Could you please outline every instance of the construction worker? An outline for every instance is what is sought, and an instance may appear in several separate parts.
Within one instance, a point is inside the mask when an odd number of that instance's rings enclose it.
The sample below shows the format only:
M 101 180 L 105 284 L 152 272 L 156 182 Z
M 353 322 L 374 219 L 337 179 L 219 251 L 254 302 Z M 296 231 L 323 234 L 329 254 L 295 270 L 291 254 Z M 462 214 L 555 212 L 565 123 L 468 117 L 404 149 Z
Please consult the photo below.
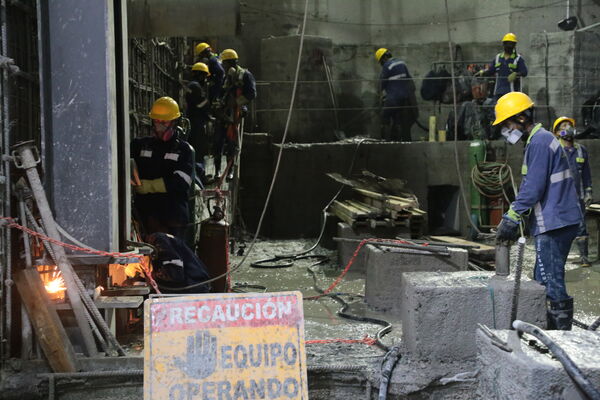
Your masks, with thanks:
M 205 63 L 208 67 L 210 75 L 209 76 L 209 97 L 211 103 L 221 97 L 221 93 L 224 81 L 225 73 L 217 54 L 213 53 L 212 49 L 208 43 L 204 42 L 197 44 L 194 51 L 198 61 Z
M 143 230 L 147 234 L 158 232 L 168 233 L 183 239 L 189 219 L 189 195 L 192 182 L 194 162 L 193 157 L 193 148 L 185 141 L 179 138 L 179 130 L 176 125 L 181 115 L 177 102 L 169 97 L 162 97 L 154 102 L 149 115 L 152 120 L 153 136 L 143 137 L 134 139 L 131 144 L 131 157 L 135 160 L 141 185 L 135 187 L 135 205 Z
M 525 153 L 522 168 L 523 179 L 518 194 L 497 228 L 496 238 L 498 243 L 510 242 L 517 239 L 522 218 L 531 211 L 530 220 L 530 231 L 535 238 L 536 258 L 534 274 L 535 279 L 546 287 L 546 296 L 549 301 L 548 312 L 548 329 L 570 330 L 573 316 L 573 298 L 567 294 L 565 282 L 565 263 L 573 240 L 576 236 L 582 219 L 581 209 L 575 205 L 578 201 L 575 181 L 567 160 L 557 139 L 540 124 L 534 124 L 533 113 L 534 103 L 526 94 L 519 92 L 511 92 L 501 97 L 495 106 L 496 118 L 492 125 L 501 127 L 503 135 L 509 143 L 514 144 L 521 140 L 526 141 Z
M 209 99 L 207 78 L 210 76 L 209 67 L 204 63 L 198 62 L 193 65 L 192 70 L 192 80 L 188 83 L 186 92 L 187 116 L 190 121 L 190 133 L 189 140 L 195 150 L 195 154 L 196 162 L 201 162 L 204 166 L 204 156 L 208 155 L 208 138 L 207 125 L 211 118 L 210 112 L 211 108 L 211 104 Z
M 494 91 L 494 100 L 496 101 L 502 96 L 507 93 L 517 91 L 521 91 L 521 77 L 526 77 L 528 73 L 524 58 L 516 52 L 517 36 L 512 33 L 508 33 L 502 38 L 503 52 L 498 53 L 487 69 L 479 71 L 478 75 L 488 76 L 495 75 L 496 81 Z
M 393 58 L 391 52 L 385 48 L 381 48 L 376 51 L 375 56 L 376 59 L 382 67 L 380 75 L 380 80 L 381 96 L 383 108 L 382 117 L 382 138 L 386 140 L 411 142 L 411 127 L 417 119 L 418 115 L 418 110 L 416 106 L 415 90 L 414 83 L 406 65 L 401 59 Z
M 145 237 L 145 241 L 156 248 L 156 252 L 153 256 L 152 263 L 152 275 L 163 293 L 206 293 L 210 291 L 210 283 L 203 285 L 196 285 L 210 278 L 207 268 L 193 251 L 186 245 L 184 241 L 169 234 L 157 232 Z M 189 286 L 194 286 L 187 289 L 179 289 Z
M 563 147 L 568 157 L 571 168 L 576 175 L 575 180 L 580 202 L 580 207 L 585 217 L 585 209 L 591 204 L 593 199 L 592 192 L 592 184 L 590 163 L 587 149 L 582 145 L 575 142 L 574 138 L 575 134 L 575 120 L 571 118 L 563 116 L 556 119 L 553 125 L 553 131 Z M 585 218 L 583 218 L 575 241 L 579 250 L 581 266 L 586 268 L 591 266 L 588 255 L 589 236 L 587 230 L 585 222 Z
M 247 114 L 247 106 L 257 95 L 255 78 L 250 71 L 240 66 L 238 56 L 235 50 L 231 49 L 227 49 L 222 52 L 220 56 L 226 75 L 221 98 L 216 116 L 218 120 L 216 126 L 214 155 L 216 176 L 220 175 L 221 157 L 224 151 L 227 157 L 229 167 L 228 179 L 233 178 L 233 160 L 238 149 L 238 136 L 243 133 L 239 132 L 241 119 Z

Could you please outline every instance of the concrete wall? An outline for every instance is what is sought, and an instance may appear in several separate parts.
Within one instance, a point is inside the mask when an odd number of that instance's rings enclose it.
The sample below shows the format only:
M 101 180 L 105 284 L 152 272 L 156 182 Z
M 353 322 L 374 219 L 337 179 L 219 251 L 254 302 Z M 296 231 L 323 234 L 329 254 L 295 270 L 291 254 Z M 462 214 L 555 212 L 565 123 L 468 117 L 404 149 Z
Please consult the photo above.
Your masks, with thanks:
M 316 237 L 320 224 L 320 211 L 336 192 L 340 185 L 324 175 L 329 172 L 346 173 L 357 145 L 352 143 L 285 144 L 277 183 L 274 190 L 262 232 L 265 236 L 288 238 L 303 236 Z M 407 181 L 407 187 L 413 190 L 419 199 L 422 210 L 428 210 L 427 195 L 430 186 L 441 185 L 459 186 L 455 163 L 453 142 L 437 143 L 420 142 L 416 143 L 363 143 L 358 150 L 354 166 L 355 172 L 365 169 L 385 177 L 401 178 Z M 272 173 L 273 163 L 280 145 L 270 145 L 261 134 L 254 141 L 250 135 L 244 138 L 244 147 L 253 149 L 242 157 L 242 211 L 244 219 L 250 229 L 254 229 L 264 201 Z M 459 162 L 468 202 L 469 198 L 470 172 L 467 159 L 469 142 L 458 141 Z M 519 185 L 523 145 L 506 147 L 508 162 Z M 592 157 L 593 187 L 600 187 L 600 176 L 593 173 L 600 169 L 600 159 Z M 591 155 L 600 153 L 600 140 L 583 140 Z M 463 233 L 467 233 L 469 225 L 460 202 L 460 225 Z M 500 158 L 505 146 L 503 140 L 489 143 Z M 347 195 L 351 192 L 346 189 L 341 196 Z M 270 152 L 265 151 L 265 146 L 270 146 Z

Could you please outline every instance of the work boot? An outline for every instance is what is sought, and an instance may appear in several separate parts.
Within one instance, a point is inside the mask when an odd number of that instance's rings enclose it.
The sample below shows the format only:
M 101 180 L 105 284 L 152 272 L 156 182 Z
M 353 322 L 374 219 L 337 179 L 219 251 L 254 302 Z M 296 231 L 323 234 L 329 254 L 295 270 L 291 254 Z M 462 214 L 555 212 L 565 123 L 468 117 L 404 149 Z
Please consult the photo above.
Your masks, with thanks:
M 589 267 L 592 265 L 591 264 L 588 257 L 588 247 L 589 241 L 588 237 L 583 237 L 581 238 L 577 238 L 576 240 L 577 246 L 579 250 L 580 256 L 580 262 L 582 267 Z
M 549 301 L 549 308 L 547 311 L 548 326 L 548 330 L 571 330 L 572 326 L 573 314 L 573 298 L 557 302 Z

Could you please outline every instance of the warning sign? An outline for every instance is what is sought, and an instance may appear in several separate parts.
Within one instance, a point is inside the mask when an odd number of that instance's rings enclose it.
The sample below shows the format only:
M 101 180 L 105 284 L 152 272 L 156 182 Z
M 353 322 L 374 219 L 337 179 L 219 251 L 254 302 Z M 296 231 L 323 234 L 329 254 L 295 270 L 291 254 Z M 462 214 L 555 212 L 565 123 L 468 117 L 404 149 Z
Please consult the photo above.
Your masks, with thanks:
M 144 399 L 191 400 L 308 399 L 302 301 L 300 292 L 282 292 L 278 293 L 244 294 L 202 294 L 190 296 L 148 299 L 145 304 Z

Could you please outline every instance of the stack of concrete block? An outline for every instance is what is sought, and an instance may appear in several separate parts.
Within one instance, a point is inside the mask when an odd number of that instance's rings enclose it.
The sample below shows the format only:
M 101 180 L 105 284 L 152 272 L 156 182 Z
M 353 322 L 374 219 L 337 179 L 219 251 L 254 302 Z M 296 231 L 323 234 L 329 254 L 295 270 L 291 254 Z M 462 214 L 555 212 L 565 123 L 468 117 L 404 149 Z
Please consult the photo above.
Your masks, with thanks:
M 421 360 L 465 360 L 474 358 L 477 352 L 475 334 L 479 323 L 495 328 L 509 328 L 514 281 L 512 277 L 499 277 L 491 272 L 464 271 L 456 272 L 406 273 L 403 279 L 400 300 L 403 340 L 409 351 Z M 522 279 L 521 283 L 517 319 L 545 327 L 546 319 L 545 288 L 536 282 L 528 279 Z
M 478 361 L 480 366 L 478 396 L 482 399 L 510 399 L 515 400 L 536 399 L 586 399 L 576 388 L 573 381 L 567 374 L 561 363 L 549 354 L 545 354 L 514 337 L 509 339 L 509 335 L 516 335 L 515 331 L 501 330 L 491 331 L 501 339 L 508 342 L 513 351 L 509 353 L 491 344 L 491 339 L 478 329 L 477 336 Z M 577 330 L 575 331 L 547 331 L 546 334 L 561 347 L 588 378 L 596 388 L 600 388 L 600 335 L 596 332 Z
M 421 271 L 455 271 L 466 270 L 468 266 L 468 253 L 465 249 L 448 248 L 448 255 L 437 255 L 429 251 L 390 247 L 379 245 L 366 245 L 366 257 L 367 273 L 365 287 L 365 301 L 372 307 L 383 311 L 387 311 L 394 315 L 399 315 L 402 300 L 400 294 L 403 278 L 408 272 Z

